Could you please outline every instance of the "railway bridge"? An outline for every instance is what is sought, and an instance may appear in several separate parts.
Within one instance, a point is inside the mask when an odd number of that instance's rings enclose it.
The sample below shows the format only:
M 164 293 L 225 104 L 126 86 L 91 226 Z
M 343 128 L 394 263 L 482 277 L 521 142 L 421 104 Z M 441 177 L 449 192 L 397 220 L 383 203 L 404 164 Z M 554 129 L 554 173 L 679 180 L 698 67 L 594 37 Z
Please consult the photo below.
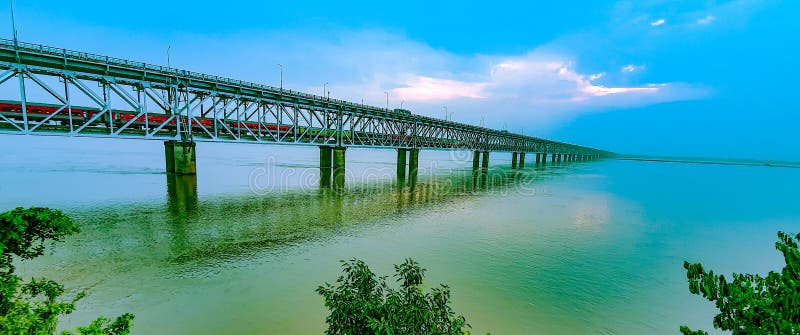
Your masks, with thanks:
M 79 136 L 164 140 L 167 173 L 196 174 L 196 141 L 318 146 L 320 154 L 320 186 L 341 188 L 344 184 L 345 154 L 349 147 L 394 148 L 397 152 L 397 176 L 402 186 L 406 179 L 411 187 L 416 181 L 420 149 L 457 149 L 473 151 L 473 169 L 487 171 L 490 152 L 512 152 L 512 169 L 524 169 L 527 154 L 535 154 L 536 165 L 551 162 L 592 160 L 612 156 L 610 152 L 587 147 L 413 114 L 408 110 L 381 108 L 291 90 L 146 63 L 0 38 L 0 134 Z

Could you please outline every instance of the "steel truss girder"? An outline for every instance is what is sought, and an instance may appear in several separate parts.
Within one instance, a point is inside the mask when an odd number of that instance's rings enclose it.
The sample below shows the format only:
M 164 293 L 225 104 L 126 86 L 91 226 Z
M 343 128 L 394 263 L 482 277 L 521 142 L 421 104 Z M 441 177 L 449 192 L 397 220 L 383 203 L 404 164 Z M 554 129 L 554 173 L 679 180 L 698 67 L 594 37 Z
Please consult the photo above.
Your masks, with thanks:
M 72 136 L 137 137 L 157 139 L 193 138 L 204 141 L 276 143 L 319 145 L 460 149 L 487 151 L 496 151 L 601 154 L 606 152 L 588 148 L 448 122 L 433 122 L 423 117 L 404 117 L 364 113 L 354 109 L 339 108 L 334 105 L 321 107 L 315 104 L 289 103 L 273 98 L 261 98 L 171 83 L 123 78 L 34 66 L 0 62 L 0 85 L 17 76 L 20 81 L 20 100 L 23 123 L 0 114 L 0 124 L 9 125 L 0 129 L 4 133 L 48 133 Z M 28 78 L 60 103 L 55 111 L 42 115 L 31 116 L 28 107 L 31 103 L 25 95 L 25 78 Z M 70 96 L 72 90 L 80 92 L 92 102 L 93 106 L 75 106 Z M 64 82 L 64 88 L 60 89 L 48 85 L 41 77 L 58 78 Z M 72 111 L 77 109 L 92 110 L 81 120 L 74 120 Z M 43 126 L 60 117 L 67 110 L 69 125 L 62 120 L 60 124 Z M 100 93 L 85 84 L 94 81 L 101 89 Z M 111 108 L 112 96 L 123 103 Z

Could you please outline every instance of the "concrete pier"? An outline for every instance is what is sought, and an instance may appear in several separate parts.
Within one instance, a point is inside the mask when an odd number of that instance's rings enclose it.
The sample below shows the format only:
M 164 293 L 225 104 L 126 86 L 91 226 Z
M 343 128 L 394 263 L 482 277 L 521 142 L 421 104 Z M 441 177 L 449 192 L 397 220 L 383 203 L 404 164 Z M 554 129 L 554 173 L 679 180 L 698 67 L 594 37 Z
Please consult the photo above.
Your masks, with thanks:
M 333 188 L 339 190 L 343 189 L 345 185 L 345 157 L 346 147 L 337 147 L 339 146 L 333 148 L 333 163 L 332 167 L 333 181 Z
M 408 150 L 404 148 L 397 148 L 397 179 L 398 187 L 404 187 L 405 185 L 406 178 L 407 152 Z
M 555 163 L 556 162 L 557 154 L 553 153 L 552 155 L 551 153 L 551 163 Z
M 481 169 L 483 173 L 484 173 L 488 172 L 489 162 L 489 151 L 484 151 L 482 157 L 482 162 Z
M 525 152 L 521 152 L 520 154 L 519 152 L 519 160 L 518 164 L 519 164 L 518 168 L 521 170 L 524 169 L 525 161 L 525 157 L 526 153 Z
M 196 143 L 192 141 L 181 141 L 169 140 L 164 142 L 165 150 L 166 172 L 170 173 L 186 175 L 192 175 L 196 174 Z
M 473 190 L 478 188 L 479 186 L 479 181 L 478 177 L 480 173 L 481 151 L 479 151 L 475 150 L 474 152 L 473 150 L 472 181 L 472 186 Z
M 412 149 L 408 149 L 409 153 L 408 185 L 412 189 L 416 187 L 417 179 L 418 175 L 418 171 L 419 149 L 416 148 Z
M 332 147 L 328 146 L 320 146 L 320 187 L 324 188 L 328 188 L 331 186 L 332 174 Z
M 513 169 L 517 169 L 518 155 L 518 153 L 517 152 L 513 152 L 512 155 L 512 159 L 511 168 Z

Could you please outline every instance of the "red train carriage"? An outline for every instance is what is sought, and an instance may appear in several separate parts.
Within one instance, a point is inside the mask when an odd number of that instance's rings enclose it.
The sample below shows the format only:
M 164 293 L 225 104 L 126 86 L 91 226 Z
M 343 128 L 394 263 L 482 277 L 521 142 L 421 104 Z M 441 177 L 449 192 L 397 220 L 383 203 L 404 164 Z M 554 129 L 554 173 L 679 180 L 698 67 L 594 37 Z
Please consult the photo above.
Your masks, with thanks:
M 27 112 L 27 116 L 29 120 L 42 120 L 59 110 L 63 106 L 44 104 L 26 104 Z M 74 107 L 70 109 L 64 108 L 51 118 L 51 120 L 68 120 L 71 112 L 73 120 L 83 120 L 87 113 L 86 109 L 78 107 Z M 21 118 L 23 115 L 23 109 L 21 104 L 2 101 L 0 101 L 0 114 L 7 117 Z
M 130 122 L 129 126 L 143 129 L 147 126 L 154 128 L 166 123 L 163 128 L 168 129 L 175 129 L 178 121 L 174 118 L 170 120 L 169 116 L 156 114 L 140 115 L 135 111 L 112 110 L 110 114 L 104 115 L 96 119 L 97 125 L 108 125 L 109 118 L 113 119 L 115 126 L 120 127 Z M 219 121 L 209 118 L 194 118 L 191 126 L 197 131 L 202 131 L 200 125 L 211 131 L 216 125 L 218 129 L 222 128 L 222 122 L 232 131 L 247 131 L 247 127 L 254 132 L 258 132 L 259 124 L 258 122 Z M 32 103 L 26 105 L 28 121 L 39 121 L 43 120 L 60 109 L 61 105 Z M 9 118 L 22 119 L 23 111 L 20 103 L 13 101 L 0 101 L 0 114 Z M 93 119 L 101 110 L 96 108 L 72 106 L 71 113 L 73 121 L 83 122 Z M 261 127 L 273 132 L 284 133 L 292 131 L 292 126 L 286 125 L 266 124 Z M 70 115 L 70 109 L 64 108 L 49 120 L 63 121 L 68 120 Z M 241 123 L 241 129 L 238 128 Z

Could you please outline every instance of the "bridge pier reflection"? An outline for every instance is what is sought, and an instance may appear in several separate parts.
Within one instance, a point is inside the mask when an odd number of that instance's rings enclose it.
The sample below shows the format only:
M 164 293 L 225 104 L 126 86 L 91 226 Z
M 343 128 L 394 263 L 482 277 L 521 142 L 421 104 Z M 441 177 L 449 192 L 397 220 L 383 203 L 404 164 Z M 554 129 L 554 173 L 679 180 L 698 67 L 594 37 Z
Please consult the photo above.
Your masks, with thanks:
M 419 155 L 420 149 L 416 148 L 411 148 L 413 149 L 409 149 L 409 174 L 408 178 L 409 184 L 409 188 L 413 190 L 417 184 L 418 175 Z
M 197 175 L 183 175 L 170 173 L 166 174 L 167 182 L 167 197 L 169 210 L 176 213 L 185 213 L 195 211 L 198 207 L 197 179 Z

